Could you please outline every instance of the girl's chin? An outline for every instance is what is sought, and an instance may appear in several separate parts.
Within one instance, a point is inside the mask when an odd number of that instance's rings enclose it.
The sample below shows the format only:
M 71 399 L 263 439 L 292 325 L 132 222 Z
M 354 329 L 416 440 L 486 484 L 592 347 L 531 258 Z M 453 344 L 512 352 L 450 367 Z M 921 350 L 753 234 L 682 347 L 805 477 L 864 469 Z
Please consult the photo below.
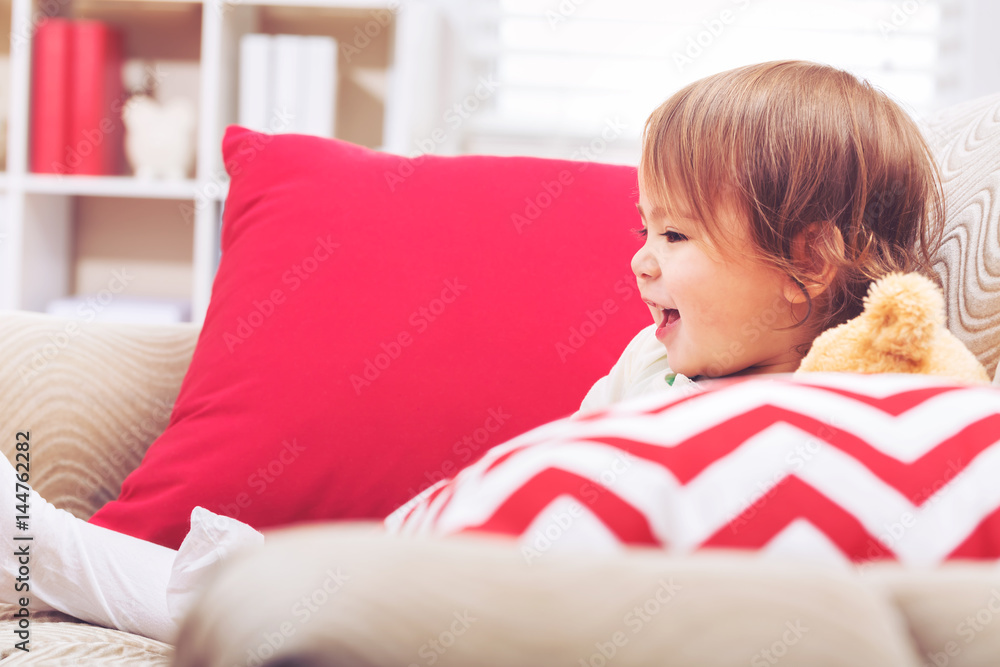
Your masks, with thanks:
M 681 374 L 690 379 L 698 377 L 706 379 L 726 376 L 727 369 L 715 364 L 708 364 L 693 362 L 686 359 L 680 354 L 676 352 L 671 356 L 669 347 L 667 353 L 668 363 L 671 370 L 675 373 Z
M 708 374 L 704 368 L 694 364 L 687 364 L 683 358 L 675 352 L 672 356 L 671 351 L 671 346 L 664 346 L 667 350 L 667 358 L 668 364 L 672 372 L 682 375 L 689 378 L 693 378 L 699 376 L 707 376 Z

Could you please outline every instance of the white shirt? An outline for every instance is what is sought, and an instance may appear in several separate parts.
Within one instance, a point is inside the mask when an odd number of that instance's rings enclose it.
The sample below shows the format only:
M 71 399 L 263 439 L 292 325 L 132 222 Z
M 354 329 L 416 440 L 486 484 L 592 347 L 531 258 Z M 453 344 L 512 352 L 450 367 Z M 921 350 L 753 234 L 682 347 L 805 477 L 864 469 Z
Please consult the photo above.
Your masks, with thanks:
M 652 324 L 639 332 L 627 346 L 618 360 L 606 376 L 598 380 L 586 394 L 576 415 L 604 409 L 615 403 L 631 398 L 671 390 L 682 386 L 694 384 L 692 380 L 681 374 L 676 374 L 670 369 L 665 348 L 655 337 L 656 324 Z

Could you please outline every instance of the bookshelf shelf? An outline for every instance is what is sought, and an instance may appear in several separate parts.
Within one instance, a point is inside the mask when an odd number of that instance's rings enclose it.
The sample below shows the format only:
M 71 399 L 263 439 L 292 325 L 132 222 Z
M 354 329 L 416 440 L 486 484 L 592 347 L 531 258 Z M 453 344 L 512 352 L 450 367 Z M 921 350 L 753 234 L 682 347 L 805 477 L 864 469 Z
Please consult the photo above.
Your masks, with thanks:
M 24 177 L 24 189 L 26 193 L 83 196 L 129 197 L 138 198 L 194 200 L 198 192 L 198 183 L 193 179 L 174 181 L 141 180 L 130 176 L 68 176 L 29 174 Z
M 358 11 L 383 9 L 392 10 L 400 5 L 399 0 L 350 0 L 333 5 L 325 0 L 249 0 L 245 2 L 241 0 L 241 4 L 248 4 L 266 7 L 301 8 L 313 8 L 328 9 L 336 11 Z
M 118 22 L 125 22 L 131 20 L 144 20 L 152 17 L 159 19 L 171 15 L 176 16 L 185 14 L 196 15 L 201 13 L 203 2 L 188 0 L 73 0 L 70 11 L 73 16 L 93 18 L 109 19 Z
M 247 33 L 318 35 L 349 45 L 359 31 L 377 32 L 350 58 L 337 58 L 334 136 L 374 148 L 407 154 L 439 117 L 438 101 L 425 93 L 437 72 L 447 69 L 443 36 L 447 21 L 435 0 L 149 0 L 0 0 L 0 74 L 8 74 L 7 97 L 0 96 L 0 107 L 6 106 L 6 171 L 0 173 L 0 309 L 47 310 L 48 304 L 83 294 L 103 281 L 102 272 L 125 266 L 137 277 L 128 298 L 187 297 L 193 322 L 203 321 L 218 261 L 222 205 L 228 188 L 220 148 L 225 127 L 238 122 L 239 39 Z M 164 103 L 177 96 L 190 99 L 196 111 L 195 166 L 185 180 L 148 180 L 127 176 L 66 176 L 30 172 L 33 44 L 44 18 L 57 17 L 103 21 L 121 30 L 125 62 L 161 70 L 155 95 Z

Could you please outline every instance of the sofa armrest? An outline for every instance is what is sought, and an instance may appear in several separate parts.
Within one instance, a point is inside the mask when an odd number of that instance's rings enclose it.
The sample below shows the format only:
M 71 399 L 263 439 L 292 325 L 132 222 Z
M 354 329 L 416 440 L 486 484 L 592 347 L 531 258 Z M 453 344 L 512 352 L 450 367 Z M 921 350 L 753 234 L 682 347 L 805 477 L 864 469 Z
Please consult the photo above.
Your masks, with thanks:
M 465 667 L 516 665 L 524 667 L 592 667 L 774 665 L 779 656 L 781 667 L 880 665 L 910 667 L 921 664 L 901 614 L 886 595 L 865 583 L 848 568 L 762 558 L 751 552 L 700 552 L 693 556 L 675 556 L 660 550 L 629 549 L 616 554 L 552 553 L 528 563 L 514 541 L 485 536 L 417 539 L 395 537 L 341 524 L 271 532 L 263 546 L 229 562 L 205 590 L 178 634 L 176 667 L 211 667 L 250 663 L 263 667 L 294 664 L 302 667 L 426 665 Z
M 994 622 L 1000 610 L 1000 571 L 993 560 L 953 560 L 931 568 L 904 568 L 890 562 L 871 563 L 861 568 L 867 583 L 882 588 L 904 615 L 920 654 L 926 657 L 924 664 L 939 667 L 992 667 L 998 664 L 1000 653 L 1000 622 Z
M 125 477 L 138 465 L 150 444 L 166 427 L 201 328 L 195 324 L 149 325 L 85 322 L 20 311 L 4 311 L 0 313 L 0 435 L 0 449 L 12 461 L 17 432 L 30 431 L 30 483 L 46 500 L 85 519 L 118 494 Z

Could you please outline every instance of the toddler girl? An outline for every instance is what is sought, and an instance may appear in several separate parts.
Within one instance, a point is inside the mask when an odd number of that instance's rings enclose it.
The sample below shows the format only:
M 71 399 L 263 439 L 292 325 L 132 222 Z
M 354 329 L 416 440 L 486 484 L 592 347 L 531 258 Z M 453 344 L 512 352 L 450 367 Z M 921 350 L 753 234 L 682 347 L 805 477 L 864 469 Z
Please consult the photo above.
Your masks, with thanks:
M 927 270 L 940 235 L 941 203 L 933 158 L 913 121 L 888 97 L 846 72 L 807 62 L 774 62 L 740 68 L 703 79 L 681 90 L 651 114 L 644 131 L 637 203 L 643 244 L 631 261 L 640 291 L 655 323 L 635 336 L 609 374 L 597 382 L 584 399 L 580 413 L 601 409 L 624 399 L 667 390 L 692 389 L 698 379 L 794 371 L 817 334 L 858 314 L 869 282 L 891 271 Z M 31 592 L 32 609 L 55 608 L 83 619 L 170 641 L 204 568 L 240 545 L 261 541 L 260 535 L 244 524 L 197 508 L 192 516 L 192 530 L 178 552 L 89 525 L 32 497 Z M 7 550 L 0 560 L 0 598 L 14 602 L 18 562 Z M 4 513 L 1 526 L 13 526 L 15 474 L 8 468 L 0 483 Z M 405 508 L 386 523 L 393 529 L 408 514 Z
M 932 257 L 940 242 L 943 204 L 934 158 L 912 119 L 886 95 L 848 73 L 815 63 L 790 61 L 752 65 L 704 78 L 679 91 L 652 113 L 644 127 L 637 206 L 643 225 L 638 232 L 644 243 L 631 262 L 639 289 L 656 323 L 633 339 L 609 375 L 592 387 L 580 410 L 594 410 L 627 398 L 704 378 L 794 371 L 818 334 L 859 314 L 870 282 L 894 270 L 930 273 Z

